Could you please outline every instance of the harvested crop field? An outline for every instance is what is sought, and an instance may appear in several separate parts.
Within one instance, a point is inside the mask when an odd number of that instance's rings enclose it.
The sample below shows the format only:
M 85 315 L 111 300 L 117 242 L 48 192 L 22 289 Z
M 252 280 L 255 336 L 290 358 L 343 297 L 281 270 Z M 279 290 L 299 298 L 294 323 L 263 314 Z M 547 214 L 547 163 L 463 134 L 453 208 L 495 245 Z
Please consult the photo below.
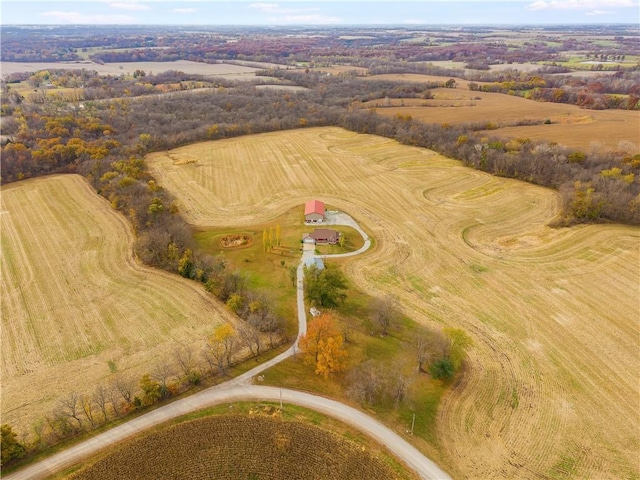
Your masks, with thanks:
M 620 142 L 631 142 L 637 152 L 640 147 L 640 115 L 638 111 L 618 110 L 595 110 L 583 109 L 573 105 L 534 101 L 510 95 L 472 91 L 468 90 L 468 81 L 457 79 L 458 85 L 456 89 L 439 88 L 431 90 L 434 99 L 392 99 L 388 101 L 378 100 L 367 102 L 364 106 L 376 108 L 377 113 L 385 116 L 408 115 L 415 119 L 430 123 L 442 124 L 477 123 L 491 123 L 495 126 L 513 125 L 517 122 L 527 121 L 540 123 L 550 120 L 551 124 L 512 126 L 486 131 L 486 135 L 508 138 L 525 138 L 556 143 L 585 151 L 594 146 L 615 149 L 619 147 Z M 368 79 L 378 79 L 413 81 L 446 81 L 446 77 L 404 74 L 404 75 L 385 75 L 366 77 Z
M 375 250 L 344 262 L 347 276 L 364 292 L 396 294 L 405 313 L 423 324 L 464 328 L 474 340 L 465 375 L 444 399 L 438 417 L 439 452 L 434 459 L 455 476 L 466 478 L 626 478 L 639 476 L 640 426 L 638 381 L 640 340 L 638 292 L 639 282 L 640 228 L 616 225 L 594 225 L 555 230 L 547 226 L 559 211 L 558 195 L 553 191 L 514 180 L 498 178 L 468 168 L 428 150 L 403 146 L 392 140 L 328 127 L 257 135 L 198 144 L 148 156 L 149 165 L 159 182 L 177 196 L 189 221 L 196 225 L 240 226 L 263 223 L 314 197 L 351 214 L 376 240 Z
M 349 480 L 375 479 L 381 480 L 401 478 L 381 459 L 373 452 L 345 437 L 309 424 L 264 416 L 223 415 L 204 418 L 172 426 L 128 442 L 95 463 L 70 477 L 74 480 L 88 480 L 110 478 L 145 479 L 152 478 L 237 480 L 235 479 L 323 480 L 334 478 Z
M 241 75 L 245 76 L 249 75 L 253 77 L 258 68 L 222 63 L 209 64 L 184 60 L 165 62 L 120 62 L 99 64 L 86 59 L 86 61 L 70 62 L 2 62 L 2 74 L 6 75 L 17 72 L 33 72 L 50 69 L 65 69 L 78 70 L 85 69 L 91 71 L 95 70 L 99 75 L 108 75 L 133 74 L 137 69 L 150 73 L 157 74 L 171 70 L 180 71 L 189 74 L 197 74 L 215 77 L 225 77 L 232 76 L 236 78 Z
M 98 383 L 105 382 L 110 372 L 108 361 L 113 360 L 118 369 L 139 376 L 150 371 L 161 359 L 169 358 L 178 345 L 197 344 L 221 322 L 233 321 L 232 316 L 197 284 L 164 272 L 140 266 L 132 256 L 133 233 L 127 221 L 91 189 L 81 176 L 67 175 L 36 179 L 3 186 L 1 215 L 2 281 L 1 303 L 2 325 L 2 419 L 22 432 L 29 432 L 32 424 L 54 408 L 61 397 L 73 391 L 90 395 Z

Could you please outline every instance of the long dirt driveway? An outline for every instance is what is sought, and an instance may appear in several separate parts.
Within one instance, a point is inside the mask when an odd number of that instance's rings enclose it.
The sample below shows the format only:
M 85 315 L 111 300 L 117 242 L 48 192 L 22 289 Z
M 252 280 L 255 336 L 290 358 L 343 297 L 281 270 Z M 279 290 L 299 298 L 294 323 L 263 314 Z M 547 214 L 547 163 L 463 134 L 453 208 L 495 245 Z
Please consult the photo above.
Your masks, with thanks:
M 384 446 L 423 478 L 430 480 L 447 480 L 451 478 L 435 464 L 400 436 L 376 420 L 360 411 L 328 398 L 298 391 L 273 387 L 250 385 L 253 378 L 272 366 L 295 354 L 297 350 L 299 338 L 306 333 L 307 326 L 303 287 L 304 269 L 304 255 L 297 269 L 297 297 L 299 332 L 295 343 L 286 351 L 274 358 L 229 381 L 209 388 L 183 399 L 171 403 L 120 425 L 30 466 L 4 477 L 7 480 L 36 480 L 45 479 L 57 472 L 122 441 L 159 424 L 194 411 L 215 405 L 240 401 L 280 401 L 306 407 L 328 415 L 355 427 L 364 432 Z M 341 214 L 332 224 L 348 225 L 359 231 L 365 240 L 365 245 L 357 251 L 341 255 L 354 255 L 366 251 L 371 245 L 370 239 L 351 217 L 345 214 Z M 327 258 L 334 255 L 327 255 L 322 258 Z

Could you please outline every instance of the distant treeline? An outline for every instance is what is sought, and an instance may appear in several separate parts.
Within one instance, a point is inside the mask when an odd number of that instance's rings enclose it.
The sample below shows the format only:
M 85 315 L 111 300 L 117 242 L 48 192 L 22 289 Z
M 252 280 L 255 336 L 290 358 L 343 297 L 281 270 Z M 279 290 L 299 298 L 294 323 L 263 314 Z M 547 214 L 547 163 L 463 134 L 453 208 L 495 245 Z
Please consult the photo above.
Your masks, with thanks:
M 462 161 L 469 166 L 501 176 L 515 178 L 560 190 L 563 194 L 565 222 L 610 221 L 640 225 L 640 184 L 636 175 L 640 167 L 638 152 L 580 152 L 555 145 L 521 139 L 508 142 L 495 138 L 481 138 L 474 131 L 487 126 L 426 124 L 407 117 L 386 118 L 367 110 L 349 108 L 354 103 L 395 94 L 425 96 L 433 85 L 367 81 L 349 76 L 329 76 L 314 72 L 274 70 L 269 75 L 310 88 L 304 92 L 261 90 L 247 84 L 207 91 L 177 93 L 171 96 L 152 96 L 101 102 L 86 102 L 84 110 L 47 115 L 42 107 L 32 105 L 15 108 L 14 117 L 17 126 L 13 141 L 2 148 L 2 181 L 7 182 L 38 175 L 64 171 L 79 172 L 89 176 L 94 183 L 110 171 L 114 172 L 108 186 L 97 184 L 97 189 L 117 205 L 122 192 L 148 190 L 148 178 L 139 186 L 128 185 L 128 178 L 138 179 L 117 167 L 123 162 L 127 163 L 149 151 L 169 149 L 199 141 L 311 126 L 336 125 L 356 132 L 376 134 L 395 139 L 404 144 L 429 148 Z M 143 224 L 154 196 L 148 195 L 143 206 L 134 208 Z M 143 169 L 142 160 L 135 160 L 135 169 Z M 170 202 L 162 200 L 163 209 L 170 210 Z

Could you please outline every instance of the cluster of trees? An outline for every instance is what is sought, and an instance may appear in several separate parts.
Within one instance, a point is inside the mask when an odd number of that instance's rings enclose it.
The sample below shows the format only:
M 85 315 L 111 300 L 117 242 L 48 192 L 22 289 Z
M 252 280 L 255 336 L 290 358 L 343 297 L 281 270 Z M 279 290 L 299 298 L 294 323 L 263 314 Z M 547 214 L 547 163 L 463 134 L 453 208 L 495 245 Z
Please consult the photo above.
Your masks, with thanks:
M 518 95 L 531 100 L 571 104 L 590 109 L 625 109 L 632 110 L 637 109 L 640 93 L 640 73 L 621 73 L 590 80 L 577 79 L 565 80 L 560 80 L 556 77 L 531 75 L 508 72 L 500 75 L 500 80 L 482 84 L 471 82 L 468 87 L 472 91 L 479 91 Z
M 348 287 L 347 281 L 342 271 L 335 266 L 328 264 L 325 268 L 321 269 L 314 265 L 304 267 L 304 280 L 305 298 L 311 305 L 316 307 L 335 308 L 346 300 Z
M 6 465 L 10 462 L 22 458 L 26 453 L 26 447 L 17 439 L 17 435 L 13 430 L 11 426 L 7 424 L 3 424 L 1 427 L 1 432 L 0 455 L 1 453 L 0 467 Z
M 396 408 L 407 398 L 410 387 L 420 375 L 429 374 L 431 378 L 446 381 L 451 379 L 462 366 L 466 350 L 473 344 L 471 339 L 462 329 L 445 329 L 444 333 L 436 330 L 424 330 L 419 333 L 411 345 L 407 345 L 406 351 L 411 351 L 417 364 L 417 369 L 407 369 L 404 363 L 400 362 L 390 363 L 369 359 L 352 368 L 346 376 L 347 393 L 353 400 L 365 405 L 384 404 L 393 404 Z
M 347 346 L 350 342 L 350 328 L 345 321 L 340 321 L 336 312 L 330 309 L 310 320 L 307 332 L 300 340 L 300 347 L 304 363 L 313 366 L 316 374 L 328 379 L 339 373 L 346 372 L 341 380 L 349 397 L 355 401 L 365 405 L 382 404 L 392 404 L 396 409 L 407 397 L 410 386 L 422 375 L 428 375 L 434 379 L 448 381 L 462 368 L 466 350 L 474 343 L 462 329 L 448 328 L 444 332 L 420 328 L 412 342 L 398 349 L 399 354 L 393 362 L 368 359 L 349 368 L 347 364 L 348 355 Z M 395 302 L 385 297 L 374 300 L 370 307 L 370 318 L 380 327 L 379 332 L 386 334 L 390 325 L 399 326 L 388 319 L 397 320 L 398 314 Z M 406 368 L 412 354 L 416 368 Z

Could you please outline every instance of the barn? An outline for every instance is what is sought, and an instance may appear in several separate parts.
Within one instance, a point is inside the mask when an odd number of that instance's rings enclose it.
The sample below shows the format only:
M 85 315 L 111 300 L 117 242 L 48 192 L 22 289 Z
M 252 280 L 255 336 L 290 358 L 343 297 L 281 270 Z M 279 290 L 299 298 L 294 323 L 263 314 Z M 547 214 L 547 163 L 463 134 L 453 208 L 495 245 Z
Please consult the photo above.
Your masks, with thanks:
M 323 222 L 325 217 L 325 207 L 324 203 L 318 200 L 309 200 L 305 205 L 305 222 L 316 223 Z

